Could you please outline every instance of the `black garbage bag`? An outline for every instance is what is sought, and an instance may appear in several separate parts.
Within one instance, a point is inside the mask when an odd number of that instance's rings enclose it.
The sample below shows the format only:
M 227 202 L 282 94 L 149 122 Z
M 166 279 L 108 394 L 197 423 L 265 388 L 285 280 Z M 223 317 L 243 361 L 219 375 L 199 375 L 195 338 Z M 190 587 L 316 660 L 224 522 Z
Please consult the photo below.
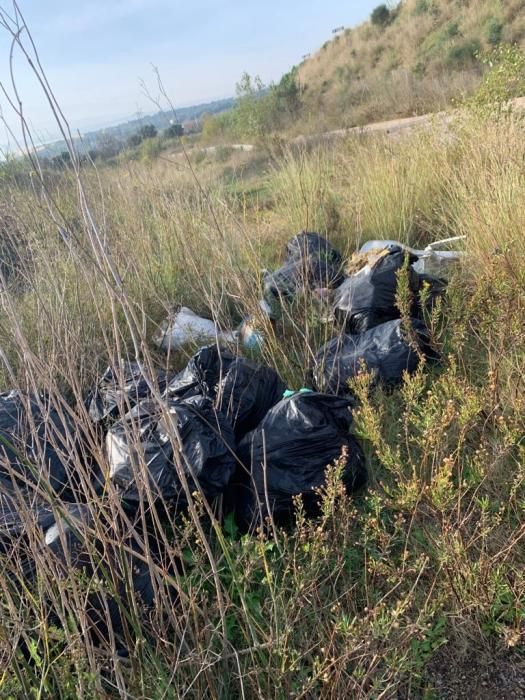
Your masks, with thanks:
M 170 382 L 166 391 L 166 396 L 186 398 L 193 395 L 203 395 L 213 400 L 216 408 L 227 415 L 234 428 L 237 440 L 256 427 L 271 407 L 281 400 L 286 387 L 275 370 L 234 355 L 229 351 L 213 345 L 202 349 L 189 361 L 187 368 Z
M 44 488 L 49 488 L 65 497 L 71 497 L 71 492 L 78 483 L 78 467 L 83 459 L 81 447 L 82 434 L 65 409 L 60 411 L 53 407 L 48 397 L 32 395 L 24 395 L 17 391 L 0 393 L 0 474 L 9 479 L 15 476 L 23 486 L 28 482 L 37 483 Z
M 218 409 L 225 413 L 229 418 L 235 430 L 236 437 L 239 441 L 247 433 L 257 427 L 271 408 L 281 400 L 286 387 L 275 370 L 267 366 L 259 365 L 237 358 L 228 371 L 218 386 L 215 403 Z
M 126 414 L 134 406 L 142 400 L 151 398 L 150 386 L 144 374 L 143 369 L 138 362 L 121 360 L 119 368 L 108 367 L 98 382 L 96 387 L 87 398 L 86 403 L 90 417 L 95 423 L 108 422 Z M 160 394 L 165 390 L 167 382 L 166 372 L 158 369 L 152 379 L 157 384 Z
M 187 506 L 187 499 L 179 474 L 177 464 L 184 472 L 191 492 L 197 490 L 197 482 L 205 497 L 210 500 L 221 494 L 230 480 L 235 468 L 235 437 L 230 423 L 226 417 L 215 409 L 211 400 L 200 395 L 184 399 L 167 399 L 164 408 L 151 401 L 141 402 L 110 428 L 106 437 L 106 445 L 110 468 L 110 478 L 120 490 L 124 503 L 135 508 L 142 496 L 147 499 L 146 484 L 150 488 L 153 496 L 171 504 L 176 508 L 182 509 Z M 176 429 L 180 438 L 180 449 L 174 449 L 170 437 Z
M 339 395 L 349 393 L 348 382 L 364 368 L 375 375 L 375 381 L 380 381 L 388 385 L 394 385 L 401 382 L 405 371 L 411 373 L 415 371 L 423 355 L 430 359 L 436 359 L 437 355 L 431 346 L 429 332 L 423 323 L 416 319 L 411 319 L 412 332 L 406 327 L 401 319 L 384 323 L 358 335 L 343 334 L 327 343 L 316 355 L 313 374 L 316 389 Z
M 329 288 L 335 288 L 343 282 L 342 265 L 341 255 L 332 247 L 328 241 L 317 233 L 303 232 L 294 237 L 287 245 L 287 258 L 283 266 L 274 272 L 266 275 L 264 279 L 264 298 L 271 307 L 282 300 L 289 301 L 293 300 L 298 293 L 304 289 Z
M 412 298 L 411 315 L 416 318 L 423 318 L 423 310 L 421 302 L 423 286 L 429 287 L 426 296 L 425 309 L 430 310 L 438 297 L 442 295 L 446 287 L 445 281 L 422 274 L 418 274 L 412 266 L 418 257 L 398 246 L 392 246 L 375 260 L 347 278 L 334 292 L 334 310 L 337 317 L 345 323 L 347 332 L 357 334 L 368 330 L 388 321 L 400 318 L 400 312 L 396 304 L 398 281 L 398 273 L 408 264 L 408 283 Z
M 248 527 L 260 523 L 268 514 L 268 508 L 277 522 L 285 522 L 293 512 L 293 497 L 301 494 L 307 514 L 317 513 L 319 495 L 314 491 L 325 484 L 327 467 L 340 457 L 346 450 L 346 463 L 343 474 L 343 480 L 348 492 L 352 492 L 366 483 L 367 473 L 363 454 L 356 440 L 349 432 L 352 420 L 349 401 L 338 397 L 311 392 L 295 394 L 283 400 L 271 409 L 258 427 L 244 438 L 238 449 L 239 459 L 246 468 L 244 480 L 239 469 L 236 477 L 237 513 Z
M 94 513 L 87 505 L 67 505 L 60 508 L 60 513 L 45 533 L 43 554 L 48 558 L 57 578 L 62 579 L 81 573 L 90 590 L 82 597 L 85 607 L 84 613 L 89 625 L 88 632 L 95 643 L 108 643 L 110 639 L 110 626 L 121 654 L 125 649 L 124 629 L 133 638 L 133 625 L 129 622 L 137 610 L 142 613 L 154 604 L 155 595 L 154 574 L 136 542 L 135 538 L 122 531 L 115 537 L 116 532 L 110 528 L 108 536 L 101 541 L 96 533 L 101 529 L 106 532 L 107 528 L 94 529 Z M 177 594 L 166 573 L 173 575 L 173 566 L 162 561 L 162 576 L 158 577 L 157 585 L 175 601 Z M 153 564 L 159 564 L 155 550 L 150 550 Z M 29 579 L 35 572 L 34 564 L 32 570 L 25 571 Z
M 201 395 L 215 400 L 218 386 L 227 374 L 231 366 L 235 363 L 237 356 L 227 349 L 219 348 L 214 344 L 200 349 L 190 360 L 185 369 L 174 377 L 167 385 L 164 396 L 171 398 L 187 398 Z
M 37 529 L 42 531 L 51 525 L 54 521 L 53 509 L 36 495 L 27 489 L 17 488 L 11 480 L 0 476 L 0 554 L 13 555 L 19 549 L 21 556 L 23 547 L 27 544 L 29 535 Z
M 265 276 L 264 281 L 264 298 L 270 306 L 281 300 L 291 302 L 301 291 L 308 290 L 334 288 L 341 284 L 344 278 L 340 271 L 340 266 L 316 259 L 311 258 L 306 260 L 293 260 L 284 264 L 281 268 Z
M 287 244 L 286 248 L 288 260 L 299 260 L 309 258 L 316 258 L 332 264 L 340 265 L 342 261 L 341 254 L 329 243 L 327 239 L 315 232 L 301 232 L 290 240 Z
M 416 257 L 398 247 L 393 247 L 387 253 L 382 255 L 375 263 L 366 265 L 358 272 L 347 278 L 335 291 L 334 308 L 337 316 L 345 322 L 347 331 L 351 333 L 361 333 L 380 324 L 400 317 L 400 313 L 396 305 L 398 273 L 406 264 L 407 255 L 409 264 L 416 261 Z M 419 279 L 417 274 L 409 265 L 408 269 L 410 290 L 414 293 L 419 289 Z

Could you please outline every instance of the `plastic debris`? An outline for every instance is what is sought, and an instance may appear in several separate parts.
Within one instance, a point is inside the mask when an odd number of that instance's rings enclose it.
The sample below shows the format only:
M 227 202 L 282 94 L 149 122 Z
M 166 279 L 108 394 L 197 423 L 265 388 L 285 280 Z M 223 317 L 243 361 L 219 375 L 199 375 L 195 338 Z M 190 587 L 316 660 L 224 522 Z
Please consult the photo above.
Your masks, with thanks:
M 15 547 L 20 548 L 22 542 L 27 540 L 26 536 L 36 528 L 42 530 L 50 526 L 54 520 L 54 514 L 51 507 L 45 503 L 33 493 L 25 489 L 16 488 L 11 480 L 0 476 L 0 554 L 7 554 Z
M 357 272 L 348 277 L 334 292 L 334 312 L 345 324 L 348 333 L 361 333 L 386 322 L 400 317 L 400 312 L 397 306 L 398 274 L 407 265 L 408 283 L 413 299 L 411 314 L 417 318 L 421 314 L 420 294 L 425 284 L 429 286 L 428 303 L 431 306 L 435 299 L 444 289 L 444 283 L 425 275 L 419 275 L 411 265 L 418 259 L 410 253 L 398 247 L 392 247 L 385 253 L 374 258 Z
M 411 331 L 406 328 L 403 321 L 399 319 L 384 323 L 358 335 L 342 335 L 330 341 L 319 351 L 315 359 L 314 382 L 318 390 L 339 394 L 350 393 L 348 382 L 363 369 L 373 373 L 375 380 L 392 385 L 402 382 L 404 372 L 412 373 L 416 370 L 423 355 L 432 360 L 437 356 L 431 347 L 429 334 L 425 325 L 420 320 L 411 319 Z
M 160 393 L 164 392 L 167 384 L 167 377 L 165 372 L 156 369 L 153 376 L 148 379 L 142 366 L 137 361 L 126 361 L 121 359 L 118 368 L 108 367 L 87 400 L 88 411 L 91 419 L 95 422 L 112 420 L 124 415 L 139 402 L 152 396 L 152 387 Z
M 67 410 L 59 412 L 45 396 L 26 395 L 14 390 L 0 394 L 0 475 L 9 479 L 16 478 L 22 487 L 29 483 L 40 484 L 45 489 L 50 489 L 67 497 L 76 481 L 75 474 L 81 454 L 81 446 L 80 437 Z
M 190 396 L 200 395 L 208 397 L 213 401 L 216 408 L 227 415 L 235 430 L 237 438 L 256 427 L 266 414 L 269 409 L 281 399 L 285 386 L 276 371 L 268 366 L 260 365 L 237 356 L 225 349 L 213 345 L 202 349 L 190 360 L 185 370 L 175 377 L 167 387 L 166 395 L 172 397 L 186 398 Z
M 138 606 L 143 609 L 152 607 L 155 600 L 155 588 L 152 569 L 139 550 L 134 537 L 121 535 L 116 543 L 98 540 L 93 513 L 88 506 L 70 505 L 60 510 L 60 514 L 45 532 L 43 555 L 52 559 L 57 578 L 66 579 L 73 572 L 80 572 L 89 579 L 102 577 L 104 571 L 110 571 L 116 588 L 115 592 L 99 587 L 82 597 L 88 632 L 95 643 L 106 642 L 110 637 L 109 626 L 115 638 L 118 653 L 127 655 L 126 642 L 134 637 L 134 628 L 129 623 L 129 611 Z M 172 599 L 176 600 L 176 593 L 167 576 L 163 582 L 157 582 L 157 586 L 163 586 Z M 162 569 L 169 572 L 171 567 L 163 565 Z M 26 571 L 26 575 L 31 575 L 32 571 Z
M 160 348 L 167 352 L 179 350 L 190 343 L 196 344 L 225 343 L 236 343 L 238 339 L 238 331 L 221 331 L 219 327 L 214 321 L 200 317 L 187 307 L 182 307 L 172 318 L 168 318 L 161 326 L 153 337 L 153 342 Z
M 319 499 L 317 490 L 326 483 L 326 469 L 345 452 L 345 464 L 343 472 L 343 481 L 349 493 L 366 483 L 367 473 L 362 451 L 349 431 L 352 420 L 349 400 L 313 392 L 298 392 L 280 402 L 270 410 L 259 426 L 245 437 L 239 447 L 239 458 L 247 470 L 237 470 L 234 500 L 245 523 L 252 526 L 263 521 L 270 512 L 277 521 L 288 519 L 293 512 L 293 496 L 301 495 L 307 513 L 316 513 Z
M 265 341 L 264 333 L 258 329 L 253 319 L 247 317 L 241 324 L 239 330 L 239 336 L 243 346 L 247 349 L 253 351 L 262 351 Z
M 313 290 L 318 288 L 323 289 L 334 288 L 341 284 L 344 278 L 342 271 L 342 259 L 340 253 L 332 247 L 328 241 L 317 233 L 307 232 L 302 232 L 290 240 L 286 247 L 287 255 L 286 260 L 282 267 L 272 273 L 267 273 L 264 278 L 264 300 L 270 309 L 270 314 L 275 316 L 277 307 L 284 301 L 292 301 L 298 293 L 306 289 Z
M 398 280 L 397 275 L 405 264 L 406 252 L 399 248 L 392 248 L 387 254 L 380 257 L 374 262 L 365 266 L 358 272 L 348 277 L 336 291 L 334 305 L 337 315 L 344 319 L 348 333 L 361 333 L 382 323 L 399 317 L 399 311 L 396 305 L 397 284 Z M 418 277 L 409 267 L 409 281 L 411 289 L 416 289 L 418 285 Z M 409 258 L 409 262 L 414 262 L 416 258 Z
M 188 501 L 184 483 L 186 481 L 190 494 L 199 489 L 209 501 L 222 493 L 235 469 L 235 437 L 230 423 L 226 417 L 215 409 L 210 399 L 200 396 L 195 396 L 187 399 L 167 399 L 164 404 L 148 401 L 138 404 L 127 415 L 112 426 L 106 437 L 106 446 L 110 469 L 110 479 L 118 488 L 124 503 L 134 507 L 151 492 L 154 498 L 173 505 L 177 509 L 186 508 Z
M 401 248 L 409 253 L 418 259 L 412 265 L 415 271 L 419 273 L 442 279 L 447 279 L 452 271 L 462 259 L 465 255 L 465 251 L 451 250 L 442 250 L 437 247 L 465 240 L 466 236 L 458 236 L 434 242 L 423 249 L 417 249 L 413 248 L 394 240 L 371 240 L 362 245 L 359 252 L 364 254 L 387 249 Z

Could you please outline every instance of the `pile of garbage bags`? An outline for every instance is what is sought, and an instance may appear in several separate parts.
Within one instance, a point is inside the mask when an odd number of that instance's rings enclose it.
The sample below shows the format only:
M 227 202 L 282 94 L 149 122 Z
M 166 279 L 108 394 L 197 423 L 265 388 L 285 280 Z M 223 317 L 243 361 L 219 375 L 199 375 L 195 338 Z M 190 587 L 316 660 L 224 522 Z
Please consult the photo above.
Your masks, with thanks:
M 337 462 L 348 494 L 366 485 L 367 469 L 361 445 L 351 430 L 354 401 L 349 383 L 363 368 L 372 374 L 374 382 L 392 387 L 426 360 L 439 359 L 424 321 L 427 310 L 443 292 L 455 256 L 448 253 L 441 260 L 439 251 L 415 251 L 389 240 L 361 250 L 362 265 L 352 273 L 345 273 L 343 257 L 322 235 L 303 231 L 288 242 L 283 267 L 265 277 L 261 307 L 273 311 L 307 289 L 328 291 L 333 309 L 333 338 L 317 352 L 311 371 L 311 386 L 290 392 L 274 368 L 241 356 L 239 331 L 224 329 L 184 307 L 155 334 L 154 342 L 166 351 L 192 343 L 206 342 L 175 375 L 134 361 L 117 361 L 105 371 L 81 407 L 89 417 L 97 445 L 98 461 L 77 426 L 83 424 L 74 409 L 45 397 L 16 391 L 0 394 L 0 554 L 9 556 L 28 544 L 35 530 L 43 533 L 42 546 L 57 559 L 59 576 L 71 569 L 91 573 L 97 556 L 114 570 L 130 566 L 134 573 L 132 595 L 140 595 L 146 607 L 154 601 L 154 587 L 150 567 L 135 551 L 134 539 L 120 539 L 126 553 L 106 551 L 93 524 L 100 517 L 85 501 L 86 476 L 101 500 L 110 490 L 129 520 L 157 508 L 173 517 L 186 510 L 196 492 L 209 509 L 222 496 L 222 513 L 233 512 L 244 532 L 265 526 L 269 517 L 279 523 L 290 522 L 296 498 L 301 496 L 306 514 L 316 515 L 328 467 Z M 108 610 L 115 630 L 123 627 L 118 604 L 92 596 L 89 601 L 94 627 L 104 636 L 103 608 Z M 399 275 L 405 274 L 412 300 L 410 318 L 402 318 L 397 305 Z M 428 275 L 428 260 L 443 277 Z M 129 586 L 115 592 L 115 598 L 130 594 Z M 28 579 L 34 573 L 29 556 L 26 568 Z

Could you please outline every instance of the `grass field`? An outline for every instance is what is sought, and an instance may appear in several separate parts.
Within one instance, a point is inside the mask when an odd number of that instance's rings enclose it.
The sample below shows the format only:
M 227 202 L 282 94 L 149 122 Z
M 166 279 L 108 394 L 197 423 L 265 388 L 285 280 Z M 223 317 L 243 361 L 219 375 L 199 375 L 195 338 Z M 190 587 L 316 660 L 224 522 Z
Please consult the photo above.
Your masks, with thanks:
M 1 183 L 3 260 L 0 323 L 3 388 L 45 389 L 54 405 L 69 413 L 86 440 L 86 450 L 107 473 L 107 462 L 82 402 L 99 373 L 117 356 L 142 357 L 147 366 L 182 367 L 185 358 L 159 356 L 149 338 L 170 307 L 183 304 L 230 327 L 247 314 L 257 314 L 262 269 L 278 265 L 286 241 L 301 229 L 319 230 L 348 256 L 367 238 L 394 238 L 419 246 L 447 236 L 465 235 L 467 256 L 429 324 L 443 359 L 438 367 L 424 367 L 395 391 L 369 390 L 369 377 L 362 375 L 353 387 L 361 400 L 353 425 L 364 446 L 370 473 L 369 489 L 352 499 L 344 495 L 335 466 L 323 495 L 322 517 L 308 522 L 299 507 L 295 527 L 267 536 L 239 537 L 231 519 L 223 526 L 197 497 L 186 517 L 152 530 L 165 541 L 165 562 L 152 561 L 152 533 L 126 518 L 110 484 L 101 498 L 86 488 L 86 502 L 97 517 L 89 532 L 124 561 L 123 525 L 156 583 L 156 603 L 151 611 L 117 597 L 125 622 L 129 657 L 118 657 L 112 635 L 97 645 L 87 632 L 87 593 L 114 597 L 116 582 L 99 551 L 89 553 L 98 566 L 96 576 L 65 575 L 53 558 L 43 554 L 41 537 L 27 513 L 28 555 L 35 560 L 37 577 L 31 586 L 21 585 L 23 563 L 13 551 L 0 555 L 0 698 L 390 698 L 523 697 L 525 622 L 525 386 L 525 198 L 523 122 L 510 118 L 495 122 L 467 117 L 444 134 L 437 129 L 392 140 L 375 135 L 311 149 L 285 148 L 278 157 L 225 153 L 191 162 L 164 156 L 151 161 L 42 174 L 6 173 Z M 279 336 L 259 318 L 267 337 L 262 359 L 277 368 L 291 389 L 306 382 L 309 360 L 332 329 L 322 324 L 312 300 L 305 296 L 288 313 Z M 134 573 L 125 567 L 120 576 L 128 583 Z M 179 592 L 176 602 L 168 593 L 167 583 Z M 64 507 L 53 498 L 56 513 Z

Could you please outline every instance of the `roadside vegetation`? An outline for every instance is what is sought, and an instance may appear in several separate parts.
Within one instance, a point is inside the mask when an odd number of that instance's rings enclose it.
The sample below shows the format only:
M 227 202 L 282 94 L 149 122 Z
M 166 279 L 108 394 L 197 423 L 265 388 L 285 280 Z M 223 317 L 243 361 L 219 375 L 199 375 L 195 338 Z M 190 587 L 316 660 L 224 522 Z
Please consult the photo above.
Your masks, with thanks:
M 313 54 L 307 56 L 276 85 L 266 86 L 246 75 L 238 85 L 236 109 L 209 119 L 203 124 L 205 137 L 269 140 L 272 134 L 309 134 L 334 129 L 365 125 L 372 122 L 440 111 L 462 102 L 476 91 L 494 50 L 500 47 L 521 47 L 525 40 L 525 5 L 523 0 L 504 2 L 489 0 L 406 0 L 398 4 L 379 4 L 371 14 L 370 20 L 355 28 L 334 28 L 334 37 Z M 250 119 L 246 119 L 246 111 L 251 104 Z

